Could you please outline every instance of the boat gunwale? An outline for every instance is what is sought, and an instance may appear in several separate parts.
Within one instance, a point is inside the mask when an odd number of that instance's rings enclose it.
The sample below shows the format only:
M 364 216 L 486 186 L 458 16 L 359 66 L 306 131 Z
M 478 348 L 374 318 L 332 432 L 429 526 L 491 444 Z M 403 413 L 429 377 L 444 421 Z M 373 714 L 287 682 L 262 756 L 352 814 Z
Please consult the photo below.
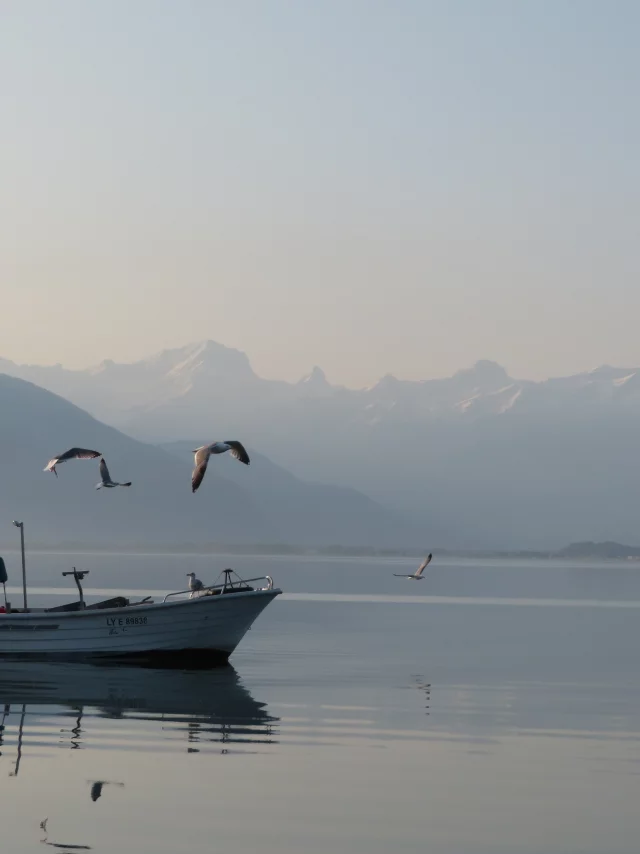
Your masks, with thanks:
M 93 618 L 142 610 L 146 613 L 178 607 L 205 605 L 209 606 L 214 602 L 242 599 L 250 599 L 266 596 L 273 599 L 283 592 L 279 587 L 261 590 L 247 590 L 214 595 L 206 595 L 190 598 L 159 602 L 141 602 L 110 608 L 87 608 L 71 611 L 53 611 L 45 609 L 37 609 L 21 612 L 0 613 L 0 623 L 27 620 L 45 620 L 49 622 L 72 618 Z

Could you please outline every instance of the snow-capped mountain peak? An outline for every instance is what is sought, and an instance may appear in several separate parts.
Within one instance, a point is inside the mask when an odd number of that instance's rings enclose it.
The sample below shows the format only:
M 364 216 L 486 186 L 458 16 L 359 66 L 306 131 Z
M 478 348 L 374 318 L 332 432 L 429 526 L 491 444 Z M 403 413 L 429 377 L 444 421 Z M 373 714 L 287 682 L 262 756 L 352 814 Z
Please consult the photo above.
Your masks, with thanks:
M 296 383 L 263 379 L 255 374 L 245 352 L 207 340 L 168 350 L 128 365 L 107 359 L 93 369 L 71 371 L 60 366 L 38 367 L 0 360 L 0 371 L 32 382 L 61 395 L 104 420 L 140 435 L 171 439 L 198 430 L 206 432 L 212 425 L 227 424 L 232 428 L 251 422 L 252 430 L 260 420 L 276 421 L 285 410 L 288 418 L 304 420 L 306 402 L 316 400 L 313 410 L 315 419 L 322 413 L 323 423 L 339 425 L 348 423 L 420 425 L 450 419 L 470 421 L 479 418 L 510 416 L 514 413 L 537 415 L 548 410 L 585 413 L 585 407 L 622 407 L 640 412 L 640 369 L 605 366 L 571 376 L 538 381 L 512 379 L 503 366 L 485 359 L 446 378 L 407 382 L 389 373 L 369 387 L 357 390 L 332 385 L 318 365 Z
M 311 372 L 303 377 L 296 383 L 295 388 L 298 393 L 304 396 L 311 397 L 324 397 L 332 395 L 335 389 L 328 381 L 324 372 L 319 366 L 314 366 Z

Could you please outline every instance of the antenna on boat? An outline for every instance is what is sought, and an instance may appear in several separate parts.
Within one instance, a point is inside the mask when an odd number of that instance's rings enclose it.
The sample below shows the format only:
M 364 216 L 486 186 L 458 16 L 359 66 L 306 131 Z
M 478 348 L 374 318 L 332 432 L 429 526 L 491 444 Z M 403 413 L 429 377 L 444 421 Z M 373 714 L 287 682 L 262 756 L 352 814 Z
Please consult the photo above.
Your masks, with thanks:
M 234 570 L 230 568 L 225 568 L 220 575 L 224 575 L 224 580 L 222 584 L 222 593 L 226 592 L 227 590 L 246 589 L 248 586 L 247 582 Z M 237 581 L 233 580 L 232 576 L 236 577 Z
M 62 572 L 62 576 L 72 575 L 78 588 L 80 601 L 80 607 L 83 608 L 87 606 L 84 600 L 83 591 L 81 583 L 80 583 L 89 572 L 90 571 L 78 571 L 74 566 L 72 571 Z
M 8 575 L 4 561 L 2 557 L 0 557 L 0 582 L 2 583 L 4 591 L 5 608 L 8 612 L 8 607 L 6 589 L 6 583 L 8 579 Z

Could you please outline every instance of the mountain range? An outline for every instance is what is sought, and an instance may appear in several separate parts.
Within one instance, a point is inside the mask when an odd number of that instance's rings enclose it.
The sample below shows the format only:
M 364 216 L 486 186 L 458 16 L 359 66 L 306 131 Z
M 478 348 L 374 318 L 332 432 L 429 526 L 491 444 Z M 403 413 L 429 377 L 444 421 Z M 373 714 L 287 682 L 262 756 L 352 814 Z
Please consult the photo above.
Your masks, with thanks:
M 321 368 L 316 366 L 296 383 L 261 378 L 255 373 L 245 353 L 209 340 L 162 352 L 138 362 L 120 364 L 108 359 L 91 368 L 73 371 L 58 364 L 50 366 L 20 365 L 0 357 L 0 373 L 26 380 L 66 398 L 106 422 L 148 438 L 167 441 L 204 429 L 199 419 L 244 424 L 244 411 L 262 405 L 269 407 L 306 408 L 310 402 L 320 401 L 345 417 L 369 425 L 410 420 L 427 423 L 444 419 L 471 420 L 513 412 L 537 415 L 570 409 L 591 410 L 595 407 L 608 407 L 640 413 L 640 368 L 618 368 L 604 365 L 585 373 L 539 381 L 513 379 L 501 365 L 484 359 L 448 378 L 406 382 L 388 374 L 370 387 L 355 390 L 330 384 Z
M 19 365 L 0 359 L 0 371 L 56 392 L 131 437 L 149 443 L 166 444 L 197 436 L 203 439 L 239 438 L 299 481 L 355 490 L 395 514 L 396 521 L 441 547 L 556 549 L 568 541 L 597 540 L 637 541 L 640 468 L 637 441 L 640 430 L 640 369 L 603 366 L 589 372 L 537 382 L 513 378 L 498 363 L 482 360 L 448 378 L 406 382 L 389 374 L 368 388 L 350 389 L 329 383 L 319 367 L 296 383 L 263 379 L 254 372 L 245 353 L 208 341 L 164 352 L 131 365 L 106 361 L 89 370 Z

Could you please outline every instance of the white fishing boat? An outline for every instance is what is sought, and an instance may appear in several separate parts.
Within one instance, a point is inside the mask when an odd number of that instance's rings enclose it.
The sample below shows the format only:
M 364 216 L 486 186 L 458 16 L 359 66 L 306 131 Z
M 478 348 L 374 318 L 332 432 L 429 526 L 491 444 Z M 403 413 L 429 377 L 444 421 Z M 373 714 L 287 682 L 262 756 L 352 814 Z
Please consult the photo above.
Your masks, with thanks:
M 204 586 L 196 592 L 185 590 L 168 593 L 159 602 L 148 598 L 134 602 L 122 596 L 86 604 L 81 583 L 87 572 L 75 569 L 62 575 L 72 575 L 79 590 L 79 599 L 71 603 L 49 608 L 10 609 L 0 615 L 0 657 L 77 659 L 96 658 L 169 658 L 186 655 L 192 660 L 226 661 L 264 608 L 283 591 L 274 587 L 270 575 L 244 580 L 230 569 L 223 570 L 221 583 Z M 6 581 L 6 571 L 0 558 L 0 581 Z

